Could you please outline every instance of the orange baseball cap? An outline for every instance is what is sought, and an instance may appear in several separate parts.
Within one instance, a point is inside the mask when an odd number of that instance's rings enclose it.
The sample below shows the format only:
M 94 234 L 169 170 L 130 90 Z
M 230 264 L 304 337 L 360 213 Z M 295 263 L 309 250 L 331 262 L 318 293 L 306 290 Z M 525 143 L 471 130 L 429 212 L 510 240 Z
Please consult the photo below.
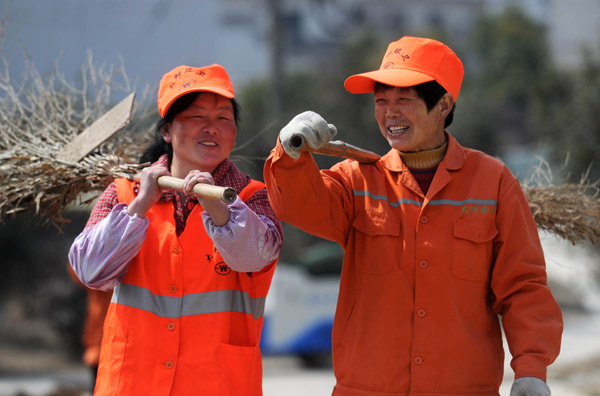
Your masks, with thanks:
M 230 99 L 234 98 L 234 90 L 230 79 L 224 67 L 217 64 L 198 68 L 183 65 L 175 68 L 164 75 L 160 82 L 158 92 L 158 108 L 160 115 L 164 118 L 171 105 L 175 100 L 184 95 L 191 92 L 204 91 L 216 93 Z
M 357 94 L 362 93 L 374 92 L 375 81 L 388 85 L 399 87 L 408 87 L 431 81 L 436 81 L 447 91 L 453 95 L 455 102 L 458 97 L 464 73 L 462 62 L 452 50 L 444 44 L 432 39 L 406 36 L 389 44 L 379 70 L 353 75 L 346 79 L 344 86 L 347 91 Z

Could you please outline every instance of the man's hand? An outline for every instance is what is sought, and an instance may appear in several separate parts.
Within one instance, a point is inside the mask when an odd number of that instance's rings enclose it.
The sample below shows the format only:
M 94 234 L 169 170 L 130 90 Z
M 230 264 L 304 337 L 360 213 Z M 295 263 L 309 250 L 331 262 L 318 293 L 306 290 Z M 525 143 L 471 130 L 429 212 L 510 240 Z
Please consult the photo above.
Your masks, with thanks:
M 333 124 L 329 124 L 317 113 L 311 111 L 307 111 L 295 116 L 281 131 L 279 137 L 282 145 L 287 154 L 297 160 L 300 155 L 300 148 L 292 146 L 292 138 L 299 137 L 303 139 L 310 148 L 314 149 L 318 149 L 327 143 L 330 142 L 337 132 L 336 128 Z
M 551 394 L 550 390 L 546 383 L 538 378 L 532 377 L 523 377 L 516 380 L 513 384 L 511 388 L 510 396 L 550 396 Z

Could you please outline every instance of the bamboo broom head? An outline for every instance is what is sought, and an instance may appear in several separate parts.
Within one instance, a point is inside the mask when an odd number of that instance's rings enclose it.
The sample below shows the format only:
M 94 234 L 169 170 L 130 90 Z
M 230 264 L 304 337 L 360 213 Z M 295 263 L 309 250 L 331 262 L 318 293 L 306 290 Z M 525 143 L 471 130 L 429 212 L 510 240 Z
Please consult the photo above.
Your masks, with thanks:
M 93 153 L 78 163 L 56 161 L 56 155 L 64 145 L 71 141 L 107 111 L 116 95 L 131 93 L 131 86 L 123 69 L 116 70 L 112 67 L 93 65 L 91 54 L 81 68 L 82 88 L 76 88 L 57 71 L 43 79 L 27 58 L 22 82 L 16 83 L 9 72 L 8 64 L 2 52 L 0 66 L 0 194 L 0 223 L 9 217 L 24 213 L 36 213 L 43 222 L 49 222 L 58 227 L 68 220 L 63 215 L 64 210 L 82 193 L 102 191 L 111 179 L 106 174 L 106 163 L 137 162 L 142 149 L 147 146 L 152 134 L 149 130 L 147 119 L 152 114 L 146 106 L 141 110 L 124 130 L 101 146 Z M 140 97 L 139 103 L 147 103 L 149 96 L 149 88 Z
M 588 243 L 595 245 L 600 242 L 600 180 L 589 183 L 587 174 L 583 175 L 579 183 L 565 183 L 554 186 L 551 166 L 545 160 L 539 159 L 531 177 L 524 184 L 524 190 L 537 226 L 540 230 L 544 230 L 568 241 L 575 245 L 580 245 Z

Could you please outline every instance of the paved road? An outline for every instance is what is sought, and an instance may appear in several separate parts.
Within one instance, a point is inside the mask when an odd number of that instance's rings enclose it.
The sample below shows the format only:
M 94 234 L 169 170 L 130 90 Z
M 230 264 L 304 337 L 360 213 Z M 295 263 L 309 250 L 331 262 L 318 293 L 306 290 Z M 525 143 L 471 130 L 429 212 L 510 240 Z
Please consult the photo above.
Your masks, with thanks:
M 552 389 L 553 396 L 596 396 L 600 394 L 600 325 L 600 312 L 593 314 L 566 314 L 562 351 L 560 356 L 550 368 L 548 381 Z M 335 382 L 331 369 L 308 369 L 301 367 L 297 359 L 290 357 L 265 357 L 264 362 L 264 396 L 329 396 Z M 84 389 L 89 381 L 89 372 L 83 367 L 78 367 L 68 370 L 32 377 L 10 378 L 0 378 L 0 396 L 16 396 L 21 392 L 20 396 L 49 396 L 58 388 Z M 505 381 L 501 388 L 501 396 L 508 396 L 512 379 L 512 373 L 507 365 Z M 82 392 L 76 396 L 90 396 Z
M 552 390 L 553 396 L 600 396 L 600 309 L 591 313 L 571 312 L 564 313 L 565 327 L 561 354 L 557 360 L 549 369 L 548 381 Z M 301 366 L 298 359 L 291 357 L 265 357 L 264 362 L 264 396 L 326 396 L 330 395 L 335 382 L 331 369 L 307 369 Z M 81 390 L 87 388 L 89 381 L 89 371 L 81 365 L 70 365 L 69 367 L 43 374 L 0 377 L 0 396 L 90 396 L 86 392 L 54 393 L 58 388 Z M 501 389 L 501 396 L 508 396 L 512 379 L 512 373 L 507 361 L 505 372 L 507 373 Z M 19 357 L 14 357 L 14 365 L 18 366 Z M 5 350 L 1 352 L 7 358 Z

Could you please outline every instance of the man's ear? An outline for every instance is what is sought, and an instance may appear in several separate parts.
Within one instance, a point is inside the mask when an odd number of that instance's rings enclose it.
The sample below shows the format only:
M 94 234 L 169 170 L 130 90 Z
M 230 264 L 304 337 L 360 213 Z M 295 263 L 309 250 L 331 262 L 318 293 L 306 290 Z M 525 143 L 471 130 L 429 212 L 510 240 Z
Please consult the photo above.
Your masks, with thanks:
M 442 119 L 446 118 L 452 109 L 452 108 L 454 104 L 454 99 L 451 93 L 446 92 L 439 101 L 438 104 L 440 107 L 440 119 Z

